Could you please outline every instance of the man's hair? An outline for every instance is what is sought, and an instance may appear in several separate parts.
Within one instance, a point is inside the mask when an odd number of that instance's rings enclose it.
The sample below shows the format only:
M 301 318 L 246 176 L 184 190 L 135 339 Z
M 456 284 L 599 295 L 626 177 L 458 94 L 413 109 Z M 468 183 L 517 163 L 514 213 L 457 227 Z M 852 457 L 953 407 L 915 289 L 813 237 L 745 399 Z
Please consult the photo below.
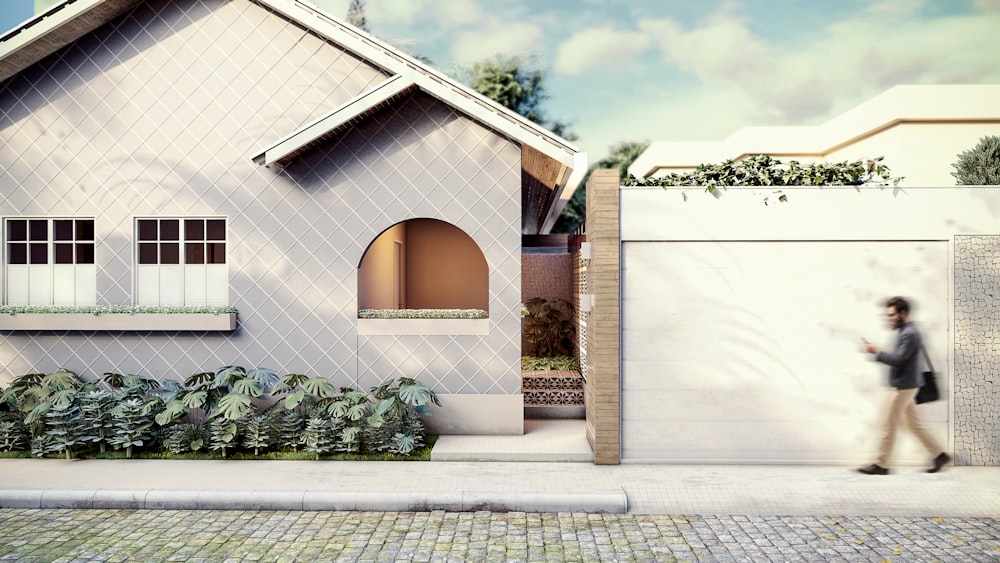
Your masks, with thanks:
M 894 308 L 897 312 L 909 315 L 910 309 L 910 304 L 906 299 L 902 297 L 897 296 L 890 298 L 886 301 L 886 307 L 890 307 Z

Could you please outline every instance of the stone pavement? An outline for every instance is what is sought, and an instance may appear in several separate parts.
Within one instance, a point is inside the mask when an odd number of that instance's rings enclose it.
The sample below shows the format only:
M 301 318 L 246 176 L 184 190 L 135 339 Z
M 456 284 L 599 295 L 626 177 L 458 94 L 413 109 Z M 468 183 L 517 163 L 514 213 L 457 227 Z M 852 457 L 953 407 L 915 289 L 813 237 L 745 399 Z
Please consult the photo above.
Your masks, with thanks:
M 74 561 L 275 561 L 548 561 L 754 561 L 933 561 L 952 562 L 997 561 L 1000 557 L 1000 519 L 988 518 L 660 515 L 599 515 L 580 513 L 408 512 L 73 510 L 0 509 L 0 561 L 37 562 Z
M 0 471 L 0 561 L 754 561 L 1000 561 L 1000 469 L 991 467 L 952 467 L 932 476 L 915 467 L 903 467 L 886 477 L 857 475 L 850 467 L 630 465 L 610 466 L 565 462 L 322 462 L 2 459 Z

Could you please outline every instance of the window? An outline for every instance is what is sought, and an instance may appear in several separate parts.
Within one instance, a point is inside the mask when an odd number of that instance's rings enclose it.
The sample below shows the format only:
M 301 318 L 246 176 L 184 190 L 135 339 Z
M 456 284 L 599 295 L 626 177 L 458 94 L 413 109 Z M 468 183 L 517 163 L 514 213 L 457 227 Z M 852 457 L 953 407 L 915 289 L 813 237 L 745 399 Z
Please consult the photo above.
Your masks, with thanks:
M 51 306 L 83 306 L 96 304 L 95 231 L 93 218 L 6 218 L 4 222 L 5 250 L 5 303 L 9 305 Z
M 137 218 L 136 226 L 136 304 L 156 306 L 190 306 L 227 305 L 229 284 L 226 257 L 226 218 Z

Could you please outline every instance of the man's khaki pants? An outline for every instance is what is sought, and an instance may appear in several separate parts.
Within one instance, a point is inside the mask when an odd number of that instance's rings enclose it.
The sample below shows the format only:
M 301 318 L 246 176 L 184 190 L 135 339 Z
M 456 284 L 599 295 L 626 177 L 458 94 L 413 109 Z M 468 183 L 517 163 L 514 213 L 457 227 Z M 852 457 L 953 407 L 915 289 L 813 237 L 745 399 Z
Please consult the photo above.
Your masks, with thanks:
M 882 467 L 887 467 L 901 421 L 905 421 L 906 426 L 922 443 L 933 458 L 944 451 L 939 444 L 927 431 L 923 426 L 917 414 L 915 400 L 918 388 L 910 389 L 894 389 L 883 427 L 883 432 L 876 464 Z

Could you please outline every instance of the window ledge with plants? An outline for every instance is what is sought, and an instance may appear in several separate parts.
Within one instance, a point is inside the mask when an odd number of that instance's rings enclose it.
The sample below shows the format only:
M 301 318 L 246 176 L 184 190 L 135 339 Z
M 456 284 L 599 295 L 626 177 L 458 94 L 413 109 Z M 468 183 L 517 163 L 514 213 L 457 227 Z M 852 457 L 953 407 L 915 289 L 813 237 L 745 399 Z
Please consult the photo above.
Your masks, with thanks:
M 49 307 L 29 306 L 0 306 L 0 330 L 15 331 L 232 331 L 236 329 L 237 310 L 232 307 L 153 307 L 129 306 Z
M 358 335 L 486 335 L 489 331 L 488 312 L 478 309 L 361 309 L 358 314 Z

